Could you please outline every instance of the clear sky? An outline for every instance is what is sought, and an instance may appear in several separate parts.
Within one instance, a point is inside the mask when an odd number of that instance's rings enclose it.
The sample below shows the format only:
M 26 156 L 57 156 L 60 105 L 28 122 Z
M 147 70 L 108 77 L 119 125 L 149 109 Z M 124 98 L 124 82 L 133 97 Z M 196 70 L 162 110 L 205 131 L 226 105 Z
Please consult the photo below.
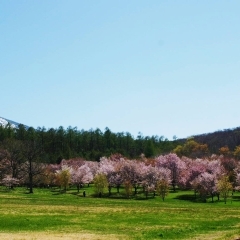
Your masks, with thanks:
M 171 140 L 174 134 L 179 138 L 240 126 L 240 1 L 178 0 L 174 1 L 162 0 L 94 0 L 90 1 L 72 0 L 0 0 L 0 116 L 18 122 L 35 127 L 57 128 L 70 126 L 86 130 L 100 128 L 103 132 L 106 126 L 113 132 L 130 132 L 135 138 L 140 131 L 144 136 L 162 135 Z

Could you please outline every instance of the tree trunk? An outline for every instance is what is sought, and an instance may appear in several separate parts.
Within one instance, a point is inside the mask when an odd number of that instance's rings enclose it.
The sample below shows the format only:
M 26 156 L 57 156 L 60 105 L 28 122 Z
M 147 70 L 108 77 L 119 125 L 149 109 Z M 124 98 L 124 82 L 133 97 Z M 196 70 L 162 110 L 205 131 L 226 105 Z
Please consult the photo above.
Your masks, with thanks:
M 175 180 L 173 180 L 172 183 L 173 191 L 175 192 L 176 191 L 176 187 Z
M 148 191 L 146 191 L 145 194 L 146 196 L 146 200 L 148 197 Z
M 29 174 L 29 193 L 33 193 L 33 177 L 31 171 Z

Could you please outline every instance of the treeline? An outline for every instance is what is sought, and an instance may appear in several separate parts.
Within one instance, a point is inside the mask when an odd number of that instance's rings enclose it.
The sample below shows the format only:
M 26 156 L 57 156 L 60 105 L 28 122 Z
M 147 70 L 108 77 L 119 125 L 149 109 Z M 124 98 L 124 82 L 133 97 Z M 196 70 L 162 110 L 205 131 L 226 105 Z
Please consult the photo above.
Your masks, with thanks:
M 146 137 L 140 134 L 135 138 L 128 132 L 113 133 L 109 128 L 105 128 L 104 133 L 99 129 L 79 130 L 75 127 L 69 127 L 65 129 L 61 126 L 56 129 L 52 128 L 48 129 L 44 127 L 39 127 L 35 129 L 32 127 L 27 128 L 23 125 L 20 124 L 18 128 L 12 128 L 10 124 L 5 127 L 0 126 L 0 144 L 2 145 L 8 139 L 18 140 L 20 142 L 26 142 L 28 141 L 37 143 L 41 151 L 41 157 L 43 162 L 48 163 L 59 163 L 63 159 L 68 159 L 78 157 L 84 158 L 85 160 L 99 161 L 100 157 L 105 156 L 110 156 L 111 154 L 118 153 L 131 159 L 138 158 L 143 153 L 146 157 L 150 157 L 171 152 L 179 144 L 178 141 L 170 141 L 162 136 L 146 136 Z
M 24 125 L 20 124 L 18 128 L 12 128 L 9 123 L 6 127 L 0 126 L 0 148 L 4 147 L 3 144 L 7 139 L 17 140 L 23 143 L 28 141 L 37 143 L 41 151 L 41 158 L 44 163 L 60 163 L 62 159 L 69 159 L 79 157 L 87 160 L 98 161 L 103 156 L 109 156 L 112 154 L 118 153 L 130 159 L 138 159 L 142 153 L 147 157 L 153 157 L 162 154 L 166 154 L 170 152 L 174 152 L 179 156 L 185 156 L 193 158 L 206 157 L 212 154 L 218 154 L 235 158 L 240 159 L 240 127 L 233 129 L 228 129 L 221 131 L 199 135 L 186 139 L 179 139 L 170 141 L 162 136 L 143 136 L 140 132 L 136 138 L 128 132 L 122 132 L 114 133 L 107 127 L 103 132 L 99 129 L 79 130 L 75 127 L 69 126 L 66 130 L 61 126 L 57 129 L 51 128 L 39 127 L 35 130 L 32 126 L 28 128 Z

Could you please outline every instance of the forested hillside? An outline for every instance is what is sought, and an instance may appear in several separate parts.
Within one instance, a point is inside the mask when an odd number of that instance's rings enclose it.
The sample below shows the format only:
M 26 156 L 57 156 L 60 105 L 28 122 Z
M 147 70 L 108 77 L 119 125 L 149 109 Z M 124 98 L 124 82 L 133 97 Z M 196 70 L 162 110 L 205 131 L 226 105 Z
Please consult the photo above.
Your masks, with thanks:
M 221 130 L 212 133 L 208 133 L 194 136 L 194 139 L 198 142 L 200 142 L 204 144 L 207 144 L 210 151 L 210 152 L 215 153 L 219 153 L 219 149 L 226 146 L 228 147 L 230 151 L 234 151 L 236 147 L 236 146 L 240 145 L 240 127 L 236 127 L 238 128 Z
M 232 129 L 227 129 L 220 131 L 220 130 L 212 133 L 208 133 L 199 135 L 196 135 L 186 139 L 179 139 L 178 141 L 179 145 L 173 150 L 176 153 L 180 156 L 186 156 L 194 158 L 198 157 L 209 156 L 212 154 L 218 154 L 230 157 L 233 157 L 240 160 L 240 127 Z

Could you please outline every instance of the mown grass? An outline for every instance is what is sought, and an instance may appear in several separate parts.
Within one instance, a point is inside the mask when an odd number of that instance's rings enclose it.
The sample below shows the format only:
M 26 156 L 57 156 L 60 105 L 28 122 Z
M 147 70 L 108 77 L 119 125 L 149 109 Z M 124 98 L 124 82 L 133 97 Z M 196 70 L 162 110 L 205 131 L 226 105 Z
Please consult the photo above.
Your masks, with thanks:
M 6 239 L 16 239 L 17 234 L 22 237 L 18 239 L 47 239 L 47 235 L 54 240 L 57 234 L 63 234 L 58 238 L 75 239 L 236 239 L 240 238 L 240 193 L 235 193 L 232 199 L 228 200 L 227 205 L 222 201 L 211 203 L 210 198 L 206 204 L 195 200 L 192 191 L 179 191 L 175 193 L 170 193 L 164 202 L 157 195 L 154 199 L 151 195 L 146 201 L 144 196 L 140 194 L 136 197 L 127 200 L 124 195 L 115 193 L 109 198 L 106 196 L 99 198 L 92 197 L 92 188 L 85 187 L 78 195 L 76 189 L 71 189 L 66 193 L 62 193 L 57 189 L 35 189 L 33 194 L 27 194 L 25 188 L 17 188 L 13 190 L 7 191 L 3 188 L 0 189 L 0 237 L 2 240 L 5 233 L 11 234 Z M 81 195 L 83 190 L 88 194 L 85 198 Z

